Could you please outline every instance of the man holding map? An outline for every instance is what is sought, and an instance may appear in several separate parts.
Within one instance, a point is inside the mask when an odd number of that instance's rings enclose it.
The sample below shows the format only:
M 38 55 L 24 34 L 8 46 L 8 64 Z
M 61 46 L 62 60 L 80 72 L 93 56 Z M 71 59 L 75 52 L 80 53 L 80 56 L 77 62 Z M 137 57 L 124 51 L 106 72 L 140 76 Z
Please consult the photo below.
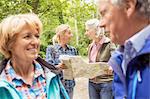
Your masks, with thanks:
M 115 45 L 112 43 L 111 43 L 109 38 L 104 35 L 104 31 L 103 29 L 99 27 L 100 23 L 100 21 L 96 19 L 89 19 L 85 24 L 86 30 L 85 35 L 89 37 L 92 41 L 93 42 L 89 45 L 88 52 L 89 63 L 102 62 L 107 62 L 111 56 L 112 51 L 116 50 L 115 49 Z M 89 80 L 89 95 L 90 99 L 111 99 L 113 98 L 112 91 L 112 74 L 109 74 L 105 73 L 107 74 L 97 76 Z
M 112 52 L 115 50 L 116 46 L 112 43 L 111 43 L 109 38 L 108 38 L 104 35 L 104 31 L 103 29 L 99 27 L 100 21 L 96 19 L 90 19 L 85 23 L 86 29 L 85 35 L 87 35 L 92 41 L 92 42 L 89 46 L 88 54 L 89 62 L 85 62 L 82 58 L 81 56 L 75 56 L 61 55 L 59 58 L 62 62 L 64 64 L 67 66 L 67 69 L 63 70 L 64 78 L 67 79 L 71 79 L 81 77 L 90 78 L 89 81 L 89 95 L 90 99 L 111 99 L 113 98 L 112 91 L 112 73 L 108 73 L 110 67 L 107 63 L 110 57 Z

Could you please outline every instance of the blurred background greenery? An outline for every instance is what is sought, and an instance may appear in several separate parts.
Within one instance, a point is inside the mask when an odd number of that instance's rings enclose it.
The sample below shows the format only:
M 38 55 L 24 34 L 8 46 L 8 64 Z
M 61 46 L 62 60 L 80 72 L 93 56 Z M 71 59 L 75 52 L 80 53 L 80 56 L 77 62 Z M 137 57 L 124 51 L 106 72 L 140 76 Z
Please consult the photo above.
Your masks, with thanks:
M 43 32 L 41 36 L 41 42 L 40 55 L 44 58 L 45 58 L 45 54 L 46 48 L 49 44 L 52 44 L 52 39 L 51 39 L 54 35 L 55 34 L 54 32 L 56 27 L 61 24 L 66 23 L 70 25 L 74 36 L 70 44 L 78 49 L 79 53 L 79 55 L 84 56 L 88 55 L 87 54 L 87 51 L 88 45 L 90 42 L 86 36 L 85 38 L 84 31 L 85 33 L 85 28 L 84 24 L 86 20 L 93 18 L 98 18 L 98 13 L 96 7 L 96 6 L 93 0 L 0 0 L 0 21 L 9 15 L 22 13 L 26 13 L 33 12 L 37 14 L 39 14 L 38 15 L 42 21 L 43 25 Z M 0 59 L 2 59 L 2 55 L 0 55 Z

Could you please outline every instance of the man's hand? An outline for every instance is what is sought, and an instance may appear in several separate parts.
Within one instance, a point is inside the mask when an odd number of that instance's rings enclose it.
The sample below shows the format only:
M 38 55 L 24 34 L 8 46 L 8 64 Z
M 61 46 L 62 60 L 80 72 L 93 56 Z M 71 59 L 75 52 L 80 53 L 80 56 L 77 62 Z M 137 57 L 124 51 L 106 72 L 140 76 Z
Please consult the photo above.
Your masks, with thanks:
M 109 68 L 107 72 L 108 75 L 112 75 L 113 73 L 113 69 L 110 65 Z

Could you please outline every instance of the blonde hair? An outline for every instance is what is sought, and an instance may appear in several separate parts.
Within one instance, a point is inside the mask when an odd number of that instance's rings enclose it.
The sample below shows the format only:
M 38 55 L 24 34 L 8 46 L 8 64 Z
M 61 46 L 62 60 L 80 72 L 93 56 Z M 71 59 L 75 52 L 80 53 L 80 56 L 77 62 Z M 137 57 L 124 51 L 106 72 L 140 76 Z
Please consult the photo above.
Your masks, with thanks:
M 53 45 L 54 45 L 58 43 L 57 36 L 55 34 L 52 39 L 52 41 Z
M 25 26 L 29 26 L 34 29 L 35 29 L 40 33 L 42 30 L 42 24 L 40 20 L 36 14 L 32 13 L 27 13 L 29 14 L 21 14 L 8 16 L 7 18 L 3 19 L 1 23 L 0 24 L 0 52 L 6 57 L 4 58 L 9 58 L 11 57 L 11 53 L 10 50 L 12 45 L 15 41 L 16 39 L 16 35 L 21 32 L 21 31 Z
M 65 31 L 71 27 L 67 24 L 62 24 L 58 26 L 55 31 L 56 35 L 54 35 L 53 40 L 53 44 L 55 44 L 55 42 L 58 42 L 59 44 L 60 40 L 59 36 L 61 35 L 64 35 Z

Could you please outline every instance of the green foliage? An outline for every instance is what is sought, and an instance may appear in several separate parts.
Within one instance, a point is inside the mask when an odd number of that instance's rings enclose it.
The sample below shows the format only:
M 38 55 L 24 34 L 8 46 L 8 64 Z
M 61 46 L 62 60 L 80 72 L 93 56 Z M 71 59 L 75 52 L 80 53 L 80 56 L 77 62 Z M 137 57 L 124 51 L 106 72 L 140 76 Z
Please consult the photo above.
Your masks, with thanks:
M 40 19 L 42 20 L 43 26 L 43 31 L 41 35 L 41 45 L 40 54 L 42 57 L 46 57 L 45 56 L 46 47 L 50 44 L 52 44 L 52 42 L 51 38 L 55 35 L 54 31 L 57 26 L 61 24 L 66 23 L 70 25 L 72 29 L 74 36 L 71 42 L 71 45 L 76 47 L 79 51 L 79 54 L 85 56 L 87 55 L 87 51 L 88 45 L 90 41 L 84 36 L 85 28 L 84 24 L 86 20 L 97 17 L 97 14 L 95 5 L 93 2 L 87 3 L 86 4 L 85 0 L 0 0 L 0 20 L 1 20 L 7 16 L 12 14 L 16 14 L 23 13 L 33 12 L 39 15 Z
M 2 54 L 0 54 L 0 63 L 3 58 Z

